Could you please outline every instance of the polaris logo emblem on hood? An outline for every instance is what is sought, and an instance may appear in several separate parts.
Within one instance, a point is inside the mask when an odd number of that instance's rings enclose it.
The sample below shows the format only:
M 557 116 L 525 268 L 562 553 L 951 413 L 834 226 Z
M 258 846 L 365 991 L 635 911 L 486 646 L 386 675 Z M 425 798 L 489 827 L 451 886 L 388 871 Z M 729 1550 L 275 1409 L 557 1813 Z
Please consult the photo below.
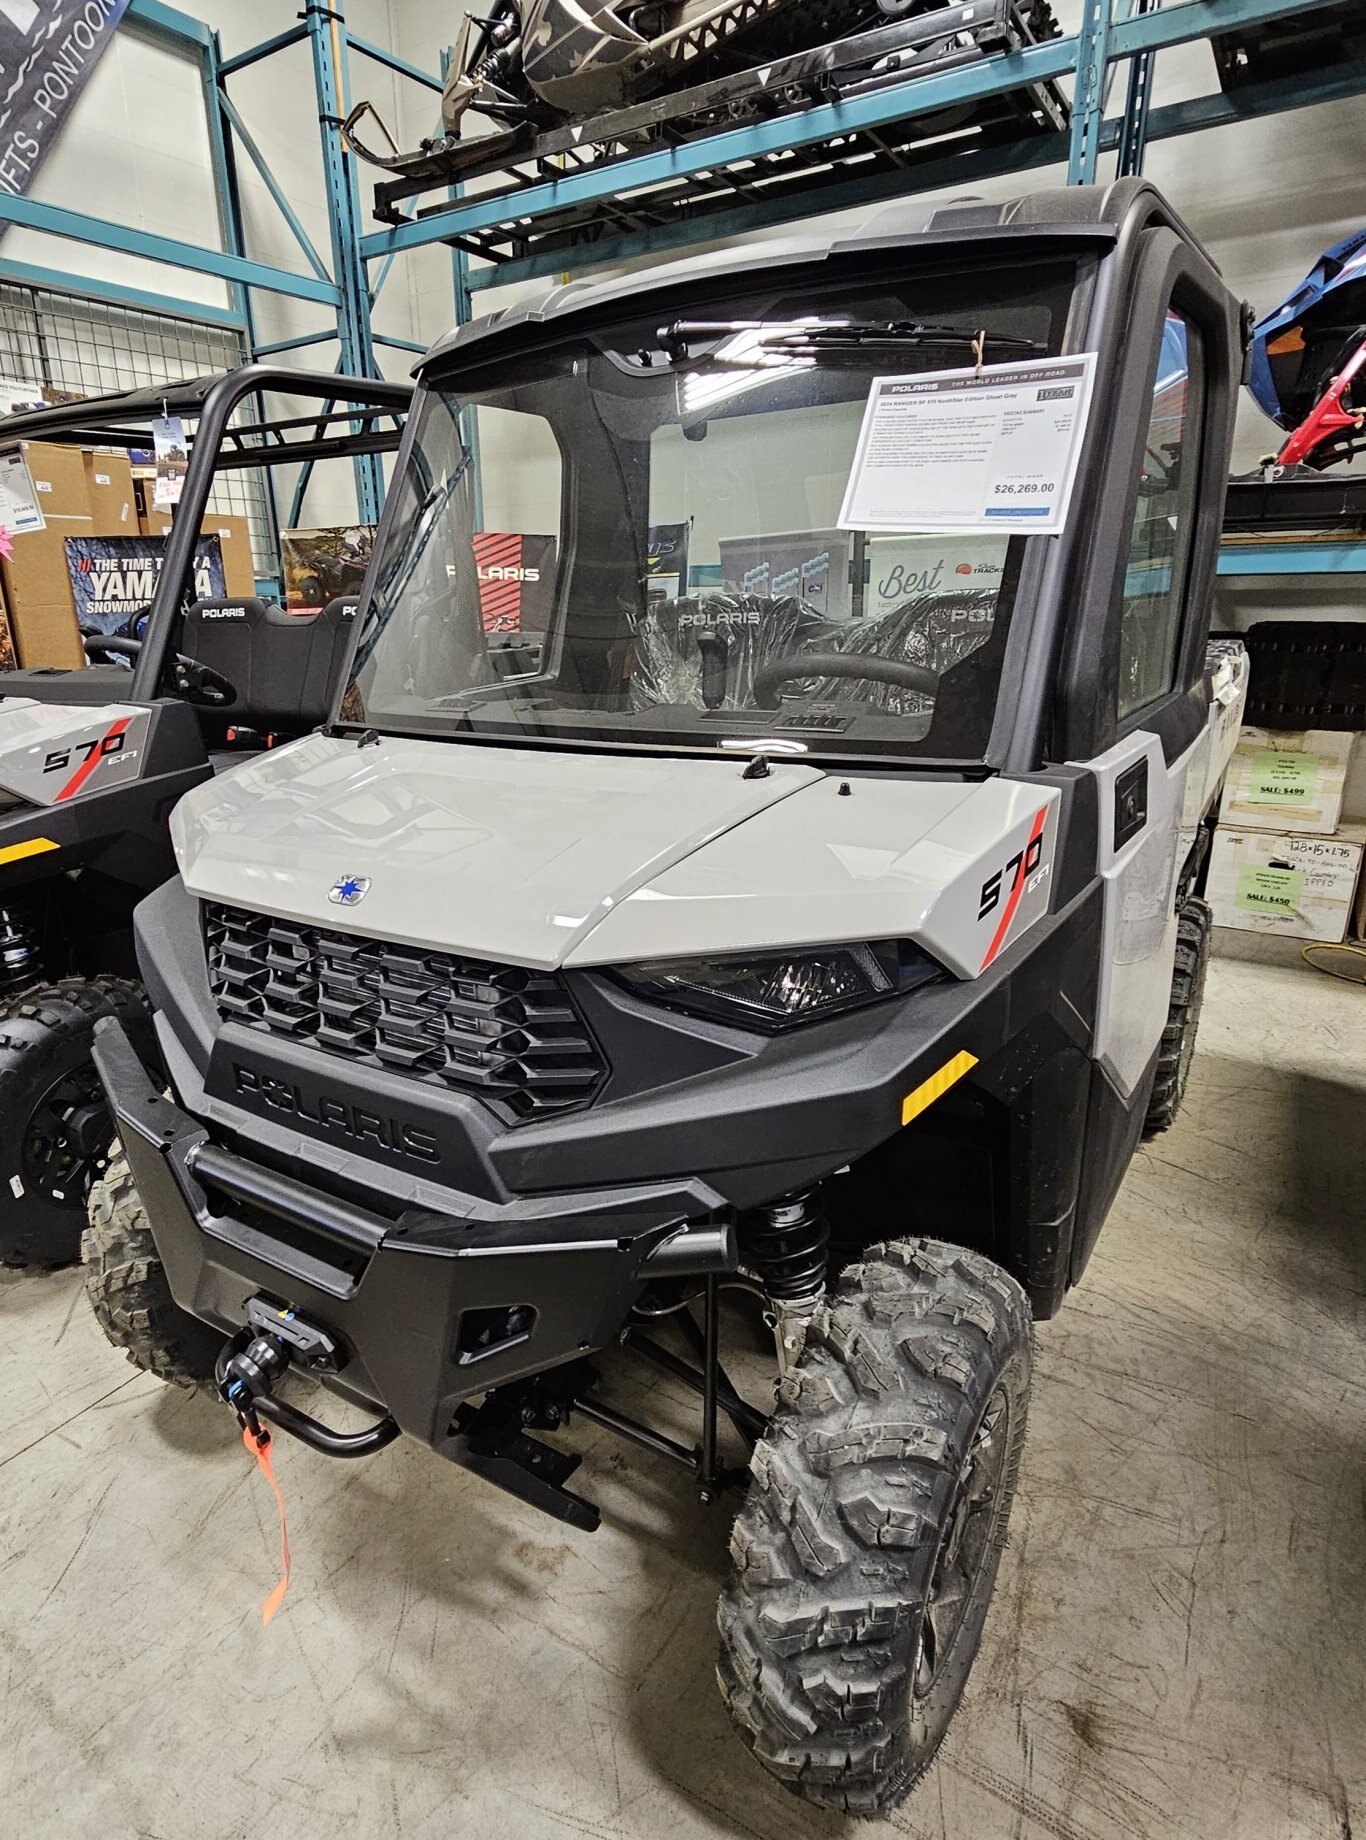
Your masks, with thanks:
M 328 898 L 331 903 L 348 906 L 358 904 L 368 892 L 371 886 L 371 878 L 347 875 L 338 879 L 331 889 Z

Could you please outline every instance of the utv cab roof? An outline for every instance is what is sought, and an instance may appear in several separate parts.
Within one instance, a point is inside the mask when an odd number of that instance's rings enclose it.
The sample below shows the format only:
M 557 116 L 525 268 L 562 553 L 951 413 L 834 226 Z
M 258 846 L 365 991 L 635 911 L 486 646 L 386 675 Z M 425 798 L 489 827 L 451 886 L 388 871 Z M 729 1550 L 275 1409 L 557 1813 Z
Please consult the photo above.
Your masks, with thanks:
M 1150 224 L 1170 227 L 1217 267 L 1187 225 L 1148 181 L 1128 177 L 1108 185 L 1061 187 L 1030 193 L 997 204 L 966 200 L 928 211 L 915 201 L 877 208 L 853 229 L 834 224 L 761 244 L 763 272 L 898 246 L 966 250 L 984 243 L 1022 252 L 1029 245 L 1104 248 Z M 574 315 L 695 283 L 741 274 L 750 279 L 756 274 L 755 245 L 715 250 L 623 276 L 553 284 L 527 303 L 496 311 L 457 328 L 436 344 L 416 368 L 417 375 L 458 351 L 463 357 L 474 345 Z

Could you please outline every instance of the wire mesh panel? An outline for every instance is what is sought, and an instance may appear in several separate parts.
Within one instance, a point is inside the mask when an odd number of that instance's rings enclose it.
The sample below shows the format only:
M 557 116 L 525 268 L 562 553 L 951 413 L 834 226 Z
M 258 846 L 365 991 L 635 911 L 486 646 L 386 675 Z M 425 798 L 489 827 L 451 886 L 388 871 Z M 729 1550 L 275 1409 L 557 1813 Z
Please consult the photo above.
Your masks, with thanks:
M 233 330 L 47 290 L 0 281 L 0 375 L 17 382 L 88 397 L 175 382 L 239 367 L 247 357 L 242 336 Z M 274 577 L 279 567 L 263 475 L 248 468 L 221 474 L 214 485 L 209 508 L 221 516 L 237 515 L 248 519 L 257 576 Z

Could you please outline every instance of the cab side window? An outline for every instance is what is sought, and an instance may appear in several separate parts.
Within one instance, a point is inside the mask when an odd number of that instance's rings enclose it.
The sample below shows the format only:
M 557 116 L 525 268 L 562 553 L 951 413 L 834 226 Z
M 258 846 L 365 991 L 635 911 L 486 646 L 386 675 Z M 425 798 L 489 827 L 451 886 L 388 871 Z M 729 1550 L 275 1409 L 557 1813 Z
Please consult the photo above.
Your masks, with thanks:
M 1199 328 L 1177 310 L 1168 311 L 1153 384 L 1151 412 L 1146 435 L 1126 568 L 1122 620 L 1118 715 L 1122 720 L 1173 689 L 1183 625 L 1199 471 L 1205 392 L 1204 354 Z

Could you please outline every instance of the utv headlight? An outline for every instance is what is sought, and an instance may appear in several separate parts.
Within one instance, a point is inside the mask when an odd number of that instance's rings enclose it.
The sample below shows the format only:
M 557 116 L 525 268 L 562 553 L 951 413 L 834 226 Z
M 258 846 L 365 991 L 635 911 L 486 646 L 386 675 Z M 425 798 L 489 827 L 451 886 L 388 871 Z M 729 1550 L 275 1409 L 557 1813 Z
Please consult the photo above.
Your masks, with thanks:
M 884 941 L 720 956 L 658 960 L 616 967 L 616 975 L 636 994 L 693 1014 L 752 1029 L 776 1031 L 904 993 L 943 974 L 939 965 L 906 941 Z

